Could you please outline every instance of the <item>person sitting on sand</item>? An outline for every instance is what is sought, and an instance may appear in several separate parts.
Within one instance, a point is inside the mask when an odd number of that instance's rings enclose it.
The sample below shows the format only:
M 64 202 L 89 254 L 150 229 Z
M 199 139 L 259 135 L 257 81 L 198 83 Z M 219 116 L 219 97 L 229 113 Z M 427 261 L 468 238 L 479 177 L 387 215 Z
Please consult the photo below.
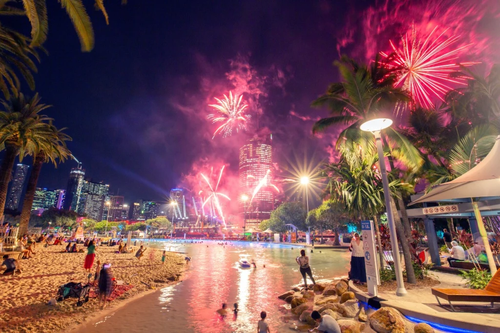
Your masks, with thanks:
M 113 287 L 113 277 L 110 269 L 111 265 L 105 263 L 99 274 L 98 286 L 99 292 L 99 305 L 101 305 L 101 309 L 105 308 L 107 298 L 111 295 Z M 102 306 L 101 304 L 102 301 Z
M 8 256 L 7 254 L 3 256 L 3 260 L 4 260 L 0 266 L 0 267 L 5 265 L 6 269 L 2 274 L 3 275 L 14 275 L 14 273 L 21 273 L 20 266 L 17 260 L 13 259 L 14 258 L 9 258 L 9 254 Z
M 217 310 L 217 313 L 223 317 L 225 317 L 227 315 L 227 311 L 226 307 L 227 307 L 226 303 L 223 303 L 222 306 L 222 308 Z
M 120 241 L 118 249 L 118 253 L 122 253 L 123 247 L 124 247 L 122 243 Z
M 74 253 L 78 252 L 77 245 L 76 241 L 71 248 L 70 252 Z
M 146 250 L 143 246 L 142 244 L 137 252 L 136 251 L 135 257 L 139 260 L 140 260 Z
M 65 252 L 70 252 L 71 250 L 71 243 L 68 242 L 66 248 Z
M 32 245 L 29 246 L 31 247 L 26 248 L 26 241 L 25 243 L 22 239 L 20 247 L 21 245 L 22 258 L 24 259 L 28 259 L 32 258 L 32 257 L 34 253 L 32 250 Z
M 316 329 L 321 333 L 321 332 L 326 333 L 341 333 L 341 330 L 339 325 L 335 319 L 329 315 L 322 315 L 317 311 L 313 311 L 311 314 L 312 319 L 314 319 L 319 325 Z

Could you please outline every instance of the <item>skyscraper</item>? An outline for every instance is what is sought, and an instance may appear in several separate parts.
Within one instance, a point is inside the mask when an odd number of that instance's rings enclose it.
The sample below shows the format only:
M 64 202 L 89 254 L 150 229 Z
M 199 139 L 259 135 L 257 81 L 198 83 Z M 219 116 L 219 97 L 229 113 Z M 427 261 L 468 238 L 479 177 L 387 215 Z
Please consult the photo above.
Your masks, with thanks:
M 124 197 L 122 196 L 110 196 L 110 200 L 109 198 L 110 203 L 108 220 L 111 221 L 122 221 L 123 219 L 124 203 Z
M 246 227 L 257 229 L 260 222 L 265 219 L 269 219 L 270 213 L 274 207 L 274 191 L 266 186 L 272 182 L 272 139 L 271 135 L 263 137 L 255 137 L 240 148 L 239 161 L 239 177 L 241 194 L 245 194 L 251 198 L 254 190 L 261 181 L 266 178 L 265 184 L 257 193 L 252 201 L 249 200 L 241 205 L 241 213 L 246 212 Z M 243 204 L 248 205 L 244 208 Z
M 65 210 L 77 211 L 81 197 L 82 189 L 84 181 L 85 171 L 80 165 L 76 168 L 72 168 L 68 182 L 66 193 L 66 195 L 63 206 Z
M 109 185 L 101 182 L 94 182 L 90 180 L 84 180 L 81 193 L 80 199 L 77 210 L 78 214 L 86 214 L 90 218 L 99 221 L 103 220 L 104 206 L 109 190 Z
M 158 212 L 159 206 L 157 202 L 153 201 L 151 201 L 143 200 L 142 204 L 141 215 L 143 215 L 145 220 L 149 219 L 153 219 L 157 217 L 158 216 Z
M 25 187 L 29 171 L 29 165 L 21 164 L 17 164 L 13 179 L 11 185 L 8 195 L 6 203 L 6 208 L 12 210 L 21 211 L 21 200 Z
M 142 215 L 141 214 L 141 203 L 137 202 L 134 202 L 130 209 L 130 214 L 129 219 L 133 221 L 142 220 L 144 220 L 144 216 Z
M 35 192 L 32 208 L 32 210 L 45 210 L 53 208 L 61 209 L 64 198 L 65 190 L 60 189 L 52 190 L 45 188 L 37 188 Z

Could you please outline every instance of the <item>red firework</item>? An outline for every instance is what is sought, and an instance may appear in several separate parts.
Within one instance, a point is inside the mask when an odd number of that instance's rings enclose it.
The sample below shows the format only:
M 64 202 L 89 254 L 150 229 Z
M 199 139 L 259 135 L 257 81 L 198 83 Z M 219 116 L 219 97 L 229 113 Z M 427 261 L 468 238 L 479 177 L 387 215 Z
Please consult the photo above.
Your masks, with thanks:
M 432 38 L 436 31 L 437 27 L 422 41 L 417 38 L 415 31 L 409 36 L 407 34 L 401 38 L 402 45 L 399 50 L 392 41 L 389 42 L 394 52 L 389 55 L 381 51 L 381 55 L 387 59 L 386 65 L 389 69 L 393 69 L 397 74 L 396 86 L 400 86 L 409 91 L 412 96 L 415 103 L 423 107 L 432 108 L 434 104 L 431 100 L 435 97 L 444 102 L 443 96 L 452 89 L 452 84 L 462 85 L 466 84 L 466 77 L 452 77 L 451 74 L 460 70 L 460 65 L 469 66 L 475 64 L 471 62 L 463 63 L 457 63 L 459 53 L 464 49 L 470 46 L 470 44 L 457 47 L 454 45 L 458 40 L 460 36 L 444 37 L 446 29 L 436 38 Z

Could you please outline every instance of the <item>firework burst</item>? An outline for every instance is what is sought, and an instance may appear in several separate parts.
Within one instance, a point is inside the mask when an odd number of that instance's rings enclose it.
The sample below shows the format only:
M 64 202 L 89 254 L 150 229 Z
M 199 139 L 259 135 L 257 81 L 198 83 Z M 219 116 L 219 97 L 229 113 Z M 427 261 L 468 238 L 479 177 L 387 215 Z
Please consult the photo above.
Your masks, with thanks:
M 251 205 L 255 197 L 263 187 L 272 187 L 276 192 L 280 193 L 278 187 L 271 183 L 270 174 L 271 169 L 270 171 L 269 168 L 266 172 L 265 176 L 260 180 L 259 181 L 253 191 L 252 196 L 250 201 L 250 205 Z M 251 177 L 256 178 L 250 175 L 248 176 Z
M 214 139 L 217 134 L 220 134 L 224 137 L 231 136 L 234 129 L 237 132 L 246 128 L 246 123 L 251 116 L 244 113 L 248 105 L 242 102 L 242 95 L 233 95 L 230 90 L 229 96 L 224 95 L 224 99 L 215 98 L 218 103 L 208 105 L 218 111 L 217 113 L 208 115 L 206 119 L 212 120 L 212 123 L 216 123 L 223 122 L 214 132 L 212 139 Z
M 210 203 L 210 212 L 217 212 L 221 218 L 225 227 L 226 225 L 225 220 L 221 204 L 220 205 L 219 197 L 222 197 L 228 200 L 231 200 L 227 195 L 222 193 L 218 192 L 218 188 L 222 177 L 225 166 L 223 166 L 220 171 L 217 183 L 213 187 L 208 178 L 202 172 L 201 175 L 207 184 L 210 191 L 208 196 L 202 205 L 202 211 L 207 203 Z M 201 195 L 201 190 L 200 193 Z
M 400 86 L 409 91 L 415 103 L 426 108 L 431 108 L 434 104 L 431 99 L 436 98 L 444 102 L 443 96 L 449 91 L 453 89 L 451 85 L 465 85 L 467 77 L 452 77 L 451 74 L 456 72 L 460 69 L 460 65 L 467 66 L 473 65 L 475 63 L 457 63 L 458 57 L 462 51 L 470 46 L 470 44 L 457 47 L 455 45 L 460 36 L 445 37 L 446 29 L 438 36 L 436 32 L 437 26 L 425 39 L 420 40 L 414 30 L 410 35 L 406 34 L 401 40 L 402 48 L 397 48 L 391 40 L 390 43 L 393 53 L 389 55 L 382 52 L 381 54 L 386 60 L 385 65 L 390 69 L 395 71 L 397 75 L 396 86 Z

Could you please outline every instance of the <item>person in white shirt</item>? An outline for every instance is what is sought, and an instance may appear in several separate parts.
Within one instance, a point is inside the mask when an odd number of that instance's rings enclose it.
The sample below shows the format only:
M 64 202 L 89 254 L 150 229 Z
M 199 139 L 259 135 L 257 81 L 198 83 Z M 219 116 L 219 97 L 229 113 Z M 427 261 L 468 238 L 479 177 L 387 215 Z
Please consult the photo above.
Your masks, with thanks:
M 319 325 L 317 328 L 318 332 L 323 333 L 341 333 L 341 330 L 339 325 L 336 320 L 332 317 L 328 315 L 325 315 L 321 316 L 321 314 L 317 311 L 312 311 L 311 316 L 315 321 L 319 323 Z
M 353 238 L 350 244 L 349 250 L 352 251 L 351 264 L 351 269 L 349 273 L 349 277 L 354 283 L 358 284 L 362 284 L 366 283 L 366 279 L 365 260 L 364 255 L 363 242 L 360 238 L 359 234 L 355 233 Z
M 465 252 L 462 246 L 458 245 L 459 244 L 455 241 L 452 241 L 451 243 L 452 247 L 453 248 L 449 249 L 450 253 L 450 257 L 447 258 L 447 260 L 451 267 L 451 263 L 452 261 L 461 260 L 465 260 Z

